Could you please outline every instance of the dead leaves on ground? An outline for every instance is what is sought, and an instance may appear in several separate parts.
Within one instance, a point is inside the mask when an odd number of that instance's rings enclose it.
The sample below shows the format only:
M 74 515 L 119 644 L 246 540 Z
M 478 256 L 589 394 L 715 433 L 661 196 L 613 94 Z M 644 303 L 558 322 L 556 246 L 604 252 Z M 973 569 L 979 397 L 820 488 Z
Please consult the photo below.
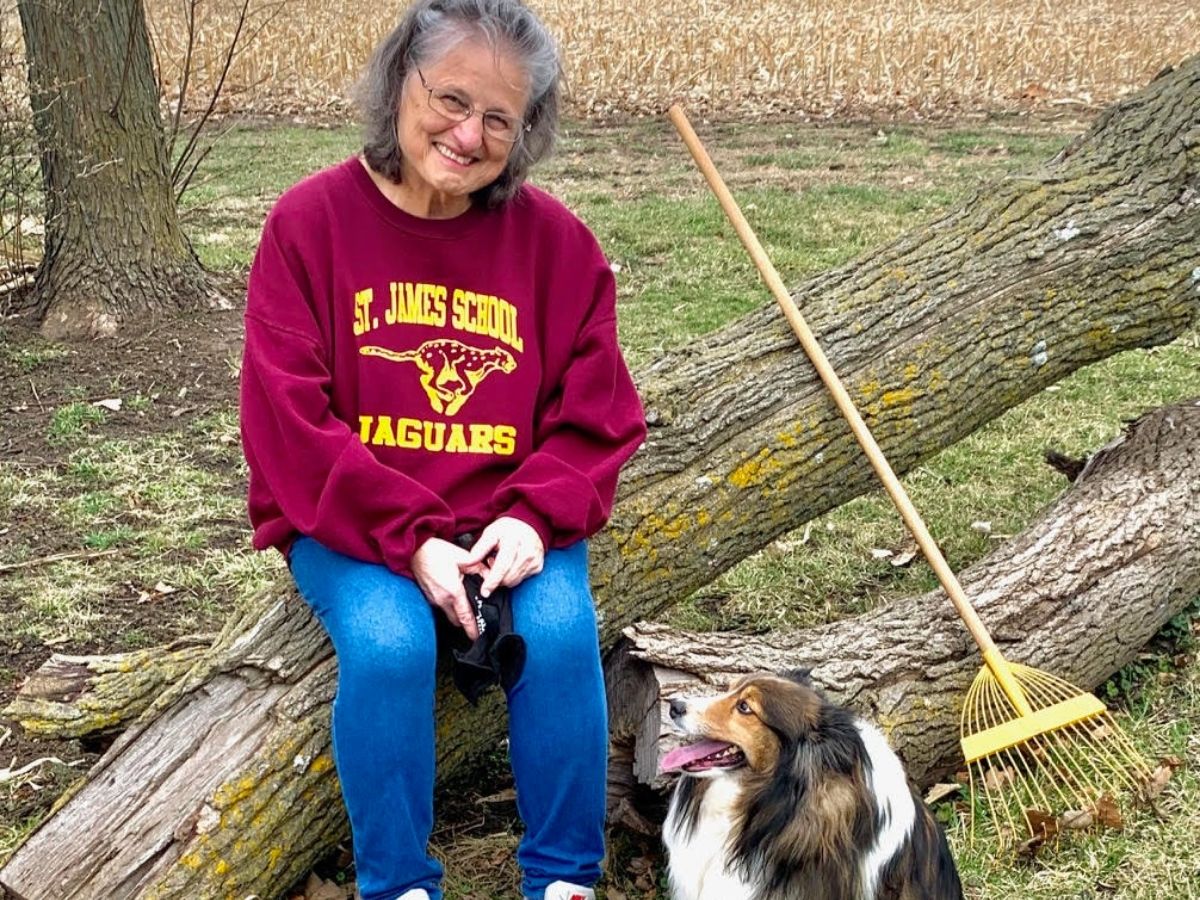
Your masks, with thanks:
M 1117 800 L 1109 793 L 1100 796 L 1096 803 L 1088 809 L 1068 811 L 1059 816 L 1037 809 L 1026 809 L 1024 813 L 1031 836 L 1018 847 L 1020 855 L 1033 858 L 1045 844 L 1064 832 L 1084 830 L 1096 827 L 1119 830 L 1125 826 L 1125 820 Z M 1157 766 L 1143 784 L 1137 799 L 1149 804 L 1161 794 L 1175 771 L 1183 766 L 1184 760 L 1177 756 L 1162 757 Z
M 1142 792 L 1143 799 L 1150 801 L 1159 796 L 1175 771 L 1184 765 L 1183 759 L 1177 756 L 1166 756 L 1161 759 L 1158 765 L 1143 785 Z
M 628 865 L 628 874 L 633 877 L 634 887 L 648 900 L 653 900 L 657 895 L 657 873 L 654 859 L 649 856 L 640 856 L 631 859 Z M 613 897 L 613 889 L 610 887 L 608 894 Z
M 1049 842 L 1060 836 L 1063 832 L 1083 830 L 1098 826 L 1118 830 L 1124 827 L 1124 819 L 1116 801 L 1110 794 L 1103 794 L 1092 807 L 1084 810 L 1070 810 L 1057 816 L 1040 809 L 1026 809 L 1024 814 L 1031 836 L 1018 847 L 1018 855 L 1033 858 Z
M 1126 823 L 1117 797 L 1105 792 L 1088 808 L 1068 810 L 1060 814 L 1033 807 L 1023 809 L 1022 815 L 1028 827 L 1028 837 L 1017 846 L 1018 855 L 1031 859 L 1037 856 L 1042 847 L 1069 832 L 1099 828 L 1121 830 Z M 1134 801 L 1153 806 L 1153 802 L 1164 790 L 1174 772 L 1186 764 L 1180 756 L 1167 756 L 1160 759 L 1153 771 L 1141 778 Z M 986 792 L 1003 801 L 1006 790 L 1023 780 L 1018 772 L 1006 767 L 994 766 L 979 774 L 982 785 Z M 937 785 L 929 791 L 932 798 L 941 799 L 954 792 L 951 785 Z M 969 777 L 964 771 L 955 778 L 961 783 L 968 781 Z
M 1016 783 L 1018 779 L 1018 774 L 1013 768 L 992 766 L 988 768 L 983 778 L 983 787 L 990 792 L 1002 792 L 1008 787 Z
M 1125 820 L 1116 798 L 1106 792 L 1090 808 L 1066 811 L 1059 816 L 1036 807 L 1022 811 L 1031 835 L 1017 846 L 1018 855 L 1032 861 L 1046 845 L 1068 833 L 1098 828 L 1120 830 L 1125 826 Z M 338 884 L 311 873 L 301 892 L 292 894 L 288 900 L 352 900 L 353 884 Z M 633 886 L 644 898 L 656 898 L 658 876 L 656 861 L 648 855 L 631 859 L 627 870 Z M 1179 756 L 1167 756 L 1162 758 L 1151 774 L 1143 783 L 1139 799 L 1149 802 L 1161 794 L 1174 772 L 1185 764 Z M 961 792 L 968 780 L 967 772 L 961 772 L 954 783 L 936 784 L 929 788 L 924 799 L 931 806 Z M 1018 780 L 1015 772 L 1004 767 L 996 767 L 988 770 L 983 780 L 987 790 L 1001 793 Z M 510 792 L 502 791 L 479 801 L 485 803 L 511 801 Z M 616 885 L 610 885 L 607 894 L 610 900 L 625 900 L 627 893 Z
M 962 791 L 963 783 L 938 783 L 931 786 L 927 791 L 924 797 L 924 801 L 927 806 L 932 806 L 941 801 L 953 795 L 958 794 Z
M 143 589 L 139 590 L 136 602 L 140 604 L 149 603 L 155 603 L 167 596 L 178 592 L 178 588 L 169 585 L 164 582 L 160 581 L 152 589 L 148 590 Z
M 305 883 L 302 893 L 291 894 L 287 900 L 350 900 L 354 895 L 354 885 L 341 885 L 323 878 L 311 872 Z
M 906 568 L 914 561 L 920 552 L 915 540 L 909 539 L 896 549 L 880 548 L 873 548 L 870 552 L 872 557 L 878 560 L 886 560 L 895 568 Z

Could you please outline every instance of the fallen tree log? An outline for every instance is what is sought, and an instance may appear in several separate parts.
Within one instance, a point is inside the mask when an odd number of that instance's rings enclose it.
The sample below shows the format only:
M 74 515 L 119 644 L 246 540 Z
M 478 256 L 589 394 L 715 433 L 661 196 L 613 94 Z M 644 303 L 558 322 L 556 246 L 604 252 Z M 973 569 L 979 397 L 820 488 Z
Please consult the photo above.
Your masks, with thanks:
M 16 721 L 29 733 L 40 737 L 71 738 L 99 735 L 119 731 L 139 717 L 164 690 L 178 681 L 203 657 L 213 640 L 213 635 L 194 635 L 180 638 L 167 645 L 124 653 L 86 656 L 55 654 L 25 681 L 15 698 L 0 714 Z
M 1140 649 L 1171 617 L 1200 596 L 1200 399 L 1155 411 L 1132 424 L 1122 438 L 1092 457 L 1070 490 L 1023 533 L 960 574 L 962 583 L 1007 658 L 1050 672 L 1088 690 L 1134 659 Z M 628 642 L 610 662 L 609 680 L 622 686 L 610 696 L 615 743 L 631 743 L 637 780 L 657 784 L 657 760 L 677 744 L 664 713 L 664 702 L 676 696 L 713 692 L 745 673 L 805 667 L 829 694 L 879 722 L 906 761 L 911 775 L 924 785 L 962 762 L 958 749 L 959 713 L 969 684 L 981 667 L 980 655 L 941 589 L 852 619 L 802 631 L 753 636 L 724 633 L 682 633 L 648 622 L 627 629 Z
M 796 298 L 896 469 L 902 472 L 1079 367 L 1125 349 L 1165 343 L 1182 333 L 1200 315 L 1200 63 L 1198 56 L 1118 106 L 1041 170 L 988 187 L 958 210 L 800 288 Z M 229 622 L 211 652 L 142 716 L 0 870 L 0 883 L 19 898 L 186 898 L 277 894 L 345 831 L 328 749 L 328 703 L 334 680 L 330 649 L 301 602 L 286 590 L 262 596 Z M 872 487 L 874 478 L 785 326 L 763 310 L 638 372 L 652 434 L 627 470 L 611 526 L 591 544 L 602 644 L 610 648 L 625 627 L 653 615 L 780 535 Z M 439 701 L 439 761 L 444 778 L 462 772 L 466 761 L 496 746 L 504 718 L 494 702 L 473 713 L 446 691 Z
M 1200 309 L 1200 55 L 1104 113 L 1093 127 L 1037 171 L 984 186 L 964 206 L 838 269 L 807 281 L 792 295 L 893 467 L 902 473 L 1082 366 L 1135 346 L 1145 346 L 1184 332 Z M 639 619 L 647 619 L 786 532 L 878 485 L 874 473 L 773 303 L 683 350 L 667 354 L 637 374 L 651 427 L 645 447 L 624 472 L 622 502 L 597 549 L 594 577 L 603 595 L 609 637 Z

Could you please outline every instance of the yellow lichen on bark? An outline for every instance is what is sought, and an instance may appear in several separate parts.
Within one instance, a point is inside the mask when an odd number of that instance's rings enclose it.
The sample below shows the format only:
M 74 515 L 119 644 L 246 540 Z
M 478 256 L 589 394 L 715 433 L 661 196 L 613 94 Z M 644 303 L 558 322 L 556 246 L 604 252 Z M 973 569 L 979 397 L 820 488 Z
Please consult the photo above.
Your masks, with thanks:
M 899 389 L 885 392 L 880 399 L 880 404 L 883 409 L 893 409 L 899 407 L 911 405 L 922 393 L 909 387 Z
M 775 448 L 768 446 L 761 449 L 752 457 L 739 464 L 728 476 L 728 481 L 737 488 L 744 490 L 765 485 L 770 479 L 781 477 L 789 466 L 775 455 Z

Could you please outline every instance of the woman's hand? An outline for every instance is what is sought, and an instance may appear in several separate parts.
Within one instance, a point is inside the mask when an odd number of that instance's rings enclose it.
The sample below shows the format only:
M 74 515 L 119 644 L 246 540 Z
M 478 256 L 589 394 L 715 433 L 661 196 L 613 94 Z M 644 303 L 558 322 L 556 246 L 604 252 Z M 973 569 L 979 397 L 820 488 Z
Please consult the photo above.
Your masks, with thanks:
M 450 623 L 462 627 L 472 642 L 479 636 L 473 607 L 467 597 L 463 582 L 463 572 L 469 568 L 467 551 L 447 541 L 431 537 L 420 546 L 410 559 L 414 579 L 430 603 L 443 611 Z
M 500 517 L 485 528 L 470 551 L 465 563 L 464 571 L 481 566 L 484 576 L 481 593 L 486 598 L 500 585 L 514 587 L 528 577 L 542 570 L 544 559 L 544 549 L 541 539 L 535 529 L 524 521 L 511 517 Z

